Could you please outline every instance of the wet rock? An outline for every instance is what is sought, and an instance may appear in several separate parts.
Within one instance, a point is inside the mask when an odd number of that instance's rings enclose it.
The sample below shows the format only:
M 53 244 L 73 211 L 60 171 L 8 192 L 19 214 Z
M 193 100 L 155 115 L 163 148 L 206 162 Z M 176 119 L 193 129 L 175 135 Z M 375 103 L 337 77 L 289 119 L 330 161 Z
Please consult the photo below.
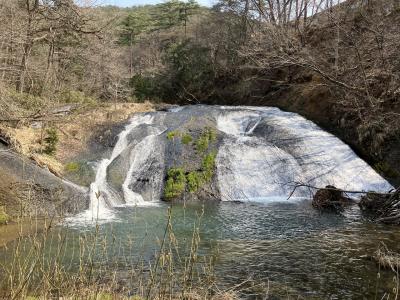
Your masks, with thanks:
M 319 210 L 325 210 L 340 211 L 346 206 L 350 205 L 352 203 L 350 199 L 344 195 L 343 191 L 340 190 L 333 186 L 328 185 L 323 189 L 319 189 L 315 194 L 312 201 L 312 206 Z

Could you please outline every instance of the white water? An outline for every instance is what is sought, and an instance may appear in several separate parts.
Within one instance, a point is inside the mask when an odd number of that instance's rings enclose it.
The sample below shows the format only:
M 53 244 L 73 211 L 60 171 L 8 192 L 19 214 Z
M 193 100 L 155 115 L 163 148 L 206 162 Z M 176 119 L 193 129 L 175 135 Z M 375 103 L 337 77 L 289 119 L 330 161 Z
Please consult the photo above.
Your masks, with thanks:
M 222 201 L 233 200 L 271 202 L 286 200 L 292 193 L 295 183 L 302 183 L 318 187 L 333 185 L 344 190 L 365 191 L 371 190 L 380 191 L 387 191 L 393 188 L 345 144 L 337 138 L 321 129 L 313 123 L 296 114 L 284 112 L 276 108 L 260 107 L 198 107 L 192 106 L 188 111 L 180 107 L 174 109 L 156 120 L 164 124 L 154 124 L 155 120 L 151 114 L 136 115 L 119 135 L 118 140 L 109 158 L 101 160 L 97 165 L 95 181 L 90 185 L 90 209 L 68 220 L 73 224 L 79 224 L 94 221 L 101 222 L 116 219 L 116 207 L 157 205 L 161 196 L 165 166 L 165 148 L 159 137 L 166 130 L 164 123 L 174 126 L 191 119 L 193 115 L 205 113 L 204 118 L 216 115 L 217 129 L 224 135 L 217 157 L 217 179 Z M 112 168 L 121 172 L 123 181 L 117 186 L 108 182 L 107 175 Z M 310 191 L 304 188 L 296 190 L 291 199 L 310 197 Z
M 321 129 L 313 123 L 296 114 L 284 112 L 274 108 L 260 108 L 246 107 L 240 110 L 225 107 L 221 115 L 217 119 L 217 128 L 227 134 L 217 156 L 217 174 L 222 200 L 245 200 L 271 202 L 288 198 L 297 182 L 319 187 L 333 185 L 344 190 L 361 191 L 373 190 L 378 191 L 388 191 L 393 187 L 380 176 L 366 163 L 361 159 L 345 144 L 337 138 Z M 309 197 L 309 191 L 305 188 L 296 190 L 295 197 Z M 253 133 L 262 121 L 266 126 L 259 135 Z
M 164 131 L 158 130 L 146 137 L 131 150 L 130 157 L 130 166 L 123 184 L 122 188 L 124 196 L 123 198 L 110 187 L 107 181 L 107 171 L 112 162 L 118 158 L 129 146 L 128 136 L 131 132 L 140 125 L 149 125 L 153 123 L 154 118 L 149 115 L 139 115 L 132 118 L 130 122 L 118 136 L 118 140 L 112 152 L 110 158 L 101 160 L 97 166 L 95 181 L 91 183 L 89 192 L 90 198 L 90 204 L 87 210 L 78 215 L 68 219 L 70 224 L 79 224 L 94 221 L 99 222 L 111 220 L 115 218 L 115 214 L 114 207 L 141 205 L 151 205 L 152 203 L 145 202 L 140 194 L 130 190 L 129 185 L 135 177 L 133 176 L 136 169 L 139 169 L 150 156 L 154 157 L 154 151 L 155 137 Z
M 163 150 L 157 140 L 157 136 L 164 132 L 165 130 L 156 129 L 155 132 L 146 137 L 139 143 L 135 147 L 131 153 L 130 160 L 130 166 L 123 184 L 122 185 L 123 192 L 126 205 L 142 205 L 140 206 L 154 205 L 158 202 L 154 201 L 145 201 L 142 196 L 142 195 L 134 191 L 130 187 L 130 185 L 139 179 L 142 174 L 147 170 L 152 170 L 152 174 L 151 187 L 150 191 L 152 192 L 151 199 L 159 199 L 162 186 L 163 171 L 164 167 Z M 151 166 L 155 164 L 155 167 Z

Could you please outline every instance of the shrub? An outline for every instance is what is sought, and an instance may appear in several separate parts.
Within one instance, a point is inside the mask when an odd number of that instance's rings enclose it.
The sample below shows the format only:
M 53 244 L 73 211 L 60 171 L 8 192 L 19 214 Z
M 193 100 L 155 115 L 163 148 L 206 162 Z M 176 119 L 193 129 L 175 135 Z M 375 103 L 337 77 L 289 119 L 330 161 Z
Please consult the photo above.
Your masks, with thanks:
M 187 145 L 192 142 L 193 139 L 191 135 L 186 133 L 186 134 L 183 135 L 181 139 L 182 143 L 186 145 Z
M 66 90 L 68 91 L 64 91 L 61 93 L 61 97 L 64 103 L 71 103 L 90 104 L 95 104 L 96 102 L 96 100 L 92 98 L 85 95 L 86 94 L 80 91 L 70 90 Z
M 213 152 L 208 154 L 203 158 L 202 165 L 203 170 L 204 174 L 204 177 L 206 181 L 210 181 L 214 173 L 215 167 L 215 162 L 216 154 L 217 153 Z
M 217 137 L 216 132 L 215 130 L 211 128 L 207 128 L 206 131 L 207 136 L 208 134 L 208 138 L 211 142 L 215 142 Z
M 209 145 L 209 140 L 207 135 L 201 135 L 198 140 L 197 139 L 196 146 L 197 150 L 201 152 L 205 152 L 208 149 Z
M 184 192 L 186 185 L 186 179 L 183 168 L 171 168 L 167 173 L 167 178 L 164 189 L 164 197 L 166 200 L 170 200 L 179 196 Z
M 204 99 L 210 96 L 209 92 L 215 84 L 216 73 L 214 65 L 215 61 L 212 54 L 213 52 L 209 47 L 208 48 L 188 40 L 182 42 L 170 43 L 163 57 L 164 63 L 166 67 L 164 74 L 165 79 L 161 81 L 160 87 L 164 98 L 177 98 L 181 100 L 186 101 L 188 95 L 190 95 L 195 99 Z
M 199 172 L 195 171 L 191 172 L 187 175 L 187 177 L 188 189 L 190 193 L 195 193 L 201 187 L 204 182 L 203 178 L 203 174 Z
M 6 214 L 3 208 L 4 207 L 0 207 L 0 225 L 4 225 L 6 224 L 10 221 L 10 217 Z
M 59 140 L 57 132 L 58 131 L 54 128 L 50 128 L 46 130 L 47 137 L 44 140 L 45 144 L 45 148 L 44 148 L 43 152 L 47 154 L 52 155 L 56 152 L 57 146 L 57 144 Z
M 171 131 L 167 133 L 167 139 L 172 140 L 176 137 L 179 136 L 179 132 L 177 131 Z
M 138 74 L 133 76 L 130 80 L 130 85 L 133 89 L 133 96 L 137 98 L 141 103 L 145 100 L 155 98 L 157 94 L 156 91 L 156 86 L 154 78 L 150 77 L 146 77 L 140 74 Z
M 46 99 L 33 95 L 26 93 L 19 93 L 15 91 L 11 90 L 9 92 L 10 94 L 10 98 L 20 106 L 24 108 L 24 109 L 31 110 L 39 109 L 43 108 L 43 106 L 47 104 L 47 103 Z
M 208 149 L 210 142 L 214 142 L 216 139 L 216 133 L 213 129 L 209 128 L 206 128 L 205 130 L 200 136 L 196 143 L 197 150 L 201 152 L 205 152 Z

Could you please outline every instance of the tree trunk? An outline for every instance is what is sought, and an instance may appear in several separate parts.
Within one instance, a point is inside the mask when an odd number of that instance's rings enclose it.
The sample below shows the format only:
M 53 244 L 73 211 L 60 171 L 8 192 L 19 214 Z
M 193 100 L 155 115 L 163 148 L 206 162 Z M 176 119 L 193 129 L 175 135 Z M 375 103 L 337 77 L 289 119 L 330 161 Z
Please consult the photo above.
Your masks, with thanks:
M 32 42 L 30 41 L 25 44 L 24 49 L 23 55 L 21 61 L 19 77 L 17 81 L 16 87 L 16 91 L 20 93 L 22 93 L 24 91 L 25 83 L 26 72 L 29 58 L 32 47 Z
M 44 81 L 42 86 L 41 93 L 43 93 L 47 88 L 49 80 L 51 70 L 52 70 L 53 63 L 54 49 L 54 40 L 52 40 L 49 45 L 48 57 L 47 64 Z
M 133 40 L 134 36 L 132 32 L 130 34 L 129 57 L 129 72 L 131 78 L 133 75 Z
M 249 0 L 245 0 L 245 4 L 244 11 L 242 17 L 242 26 L 243 40 L 244 42 L 247 38 L 247 36 L 248 30 L 247 25 L 248 19 L 247 21 L 249 9 Z

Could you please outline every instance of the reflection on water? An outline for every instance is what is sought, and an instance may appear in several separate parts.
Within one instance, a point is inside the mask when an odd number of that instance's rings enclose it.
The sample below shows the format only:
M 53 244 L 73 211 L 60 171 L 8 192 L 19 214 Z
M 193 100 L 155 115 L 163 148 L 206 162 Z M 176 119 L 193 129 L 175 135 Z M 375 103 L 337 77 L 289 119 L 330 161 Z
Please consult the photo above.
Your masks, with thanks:
M 393 250 L 399 250 L 400 232 L 396 227 L 369 224 L 363 221 L 356 206 L 340 215 L 332 214 L 321 214 L 312 209 L 309 200 L 297 203 L 280 203 L 268 204 L 223 202 L 219 203 L 207 203 L 204 207 L 204 213 L 201 224 L 201 254 L 216 254 L 216 273 L 226 287 L 235 285 L 245 281 L 269 284 L 269 295 L 277 298 L 298 297 L 306 299 L 366 299 L 381 298 L 385 292 L 391 292 L 395 284 L 392 272 L 382 271 L 378 280 L 378 267 L 370 258 L 382 240 Z M 150 259 L 154 257 L 165 229 L 167 206 L 124 209 L 119 210 L 118 222 L 101 225 L 100 230 L 110 237 L 108 256 L 115 262 L 123 261 L 129 258 L 134 261 L 139 258 Z M 173 205 L 172 210 L 173 230 L 181 245 L 191 240 L 193 224 L 202 210 L 202 204 Z M 72 249 L 66 255 L 65 261 L 73 261 L 78 245 L 77 238 L 83 232 L 90 232 L 93 228 L 73 228 L 59 227 L 60 232 L 68 233 L 67 245 Z M 252 290 L 242 296 L 258 298 L 257 291 Z M 100 264 L 106 264 L 111 260 L 99 256 Z M 120 264 L 121 275 L 125 272 L 126 264 Z M 7 260 L 7 253 L 3 252 L 1 256 L 2 260 Z

